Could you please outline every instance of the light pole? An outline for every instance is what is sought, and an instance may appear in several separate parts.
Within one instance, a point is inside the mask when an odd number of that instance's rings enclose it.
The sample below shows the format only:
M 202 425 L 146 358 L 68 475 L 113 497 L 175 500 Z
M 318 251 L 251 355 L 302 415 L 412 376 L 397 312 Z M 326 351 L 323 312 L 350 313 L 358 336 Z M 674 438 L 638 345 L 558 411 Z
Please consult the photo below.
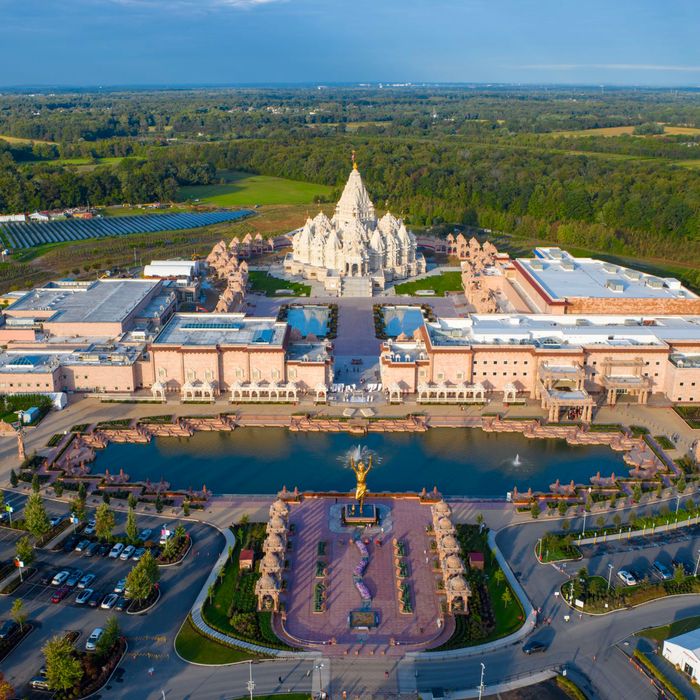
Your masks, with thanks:
M 250 696 L 250 700 L 253 700 L 253 692 L 255 688 L 255 683 L 252 676 L 252 658 L 249 662 L 249 679 L 247 683 L 247 688 L 249 692 Z
M 698 559 L 696 560 L 696 564 L 694 574 L 694 576 L 697 576 L 698 572 L 698 568 L 700 564 L 700 550 L 698 550 Z
M 484 676 L 485 666 L 483 662 L 479 665 L 481 665 L 481 675 L 479 689 L 479 700 L 481 700 L 483 695 L 484 687 Z
M 608 581 L 608 591 L 610 590 L 611 586 L 611 577 L 613 569 L 614 568 L 612 563 L 609 563 L 608 566 L 609 570 Z
M 585 529 L 586 519 L 587 513 L 584 506 L 583 522 L 581 534 L 582 534 L 582 537 L 585 533 Z
M 538 538 L 538 558 L 541 563 L 542 560 L 541 554 L 542 546 L 542 538 Z
M 321 663 L 315 664 L 314 667 L 315 670 L 318 670 L 319 680 L 319 691 L 320 697 L 323 697 L 323 690 L 322 673 L 322 669 L 324 665 L 322 662 Z

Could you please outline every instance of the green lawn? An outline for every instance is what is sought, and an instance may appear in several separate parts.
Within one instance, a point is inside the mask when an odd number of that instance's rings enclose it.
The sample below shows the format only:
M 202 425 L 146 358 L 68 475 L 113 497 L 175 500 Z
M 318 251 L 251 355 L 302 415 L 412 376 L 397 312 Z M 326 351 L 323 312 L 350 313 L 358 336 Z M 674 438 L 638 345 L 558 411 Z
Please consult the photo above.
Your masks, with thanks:
M 176 650 L 185 660 L 196 663 L 216 665 L 245 661 L 252 658 L 258 658 L 240 649 L 232 648 L 217 643 L 201 635 L 194 627 L 188 618 L 183 625 L 175 641 Z
M 224 183 L 181 187 L 178 194 L 179 200 L 192 200 L 197 199 L 202 202 L 222 206 L 242 206 L 282 204 L 312 204 L 316 197 L 329 197 L 333 189 L 329 186 L 241 172 L 223 173 Z
M 640 636 L 661 642 L 669 638 L 692 631 L 700 627 L 700 616 L 693 616 L 675 621 L 669 624 L 657 627 L 644 629 L 637 633 Z
M 463 290 L 461 279 L 461 272 L 449 271 L 438 275 L 411 282 L 402 283 L 395 286 L 395 290 L 397 294 L 405 294 L 414 295 L 417 290 L 433 290 L 436 296 L 444 296 L 446 292 L 459 291 Z
M 310 296 L 311 287 L 307 285 L 299 283 L 286 281 L 272 276 L 265 272 L 259 271 L 250 271 L 248 281 L 250 286 L 251 292 L 267 296 L 277 296 L 276 291 L 281 289 L 290 290 L 291 293 L 286 296 Z

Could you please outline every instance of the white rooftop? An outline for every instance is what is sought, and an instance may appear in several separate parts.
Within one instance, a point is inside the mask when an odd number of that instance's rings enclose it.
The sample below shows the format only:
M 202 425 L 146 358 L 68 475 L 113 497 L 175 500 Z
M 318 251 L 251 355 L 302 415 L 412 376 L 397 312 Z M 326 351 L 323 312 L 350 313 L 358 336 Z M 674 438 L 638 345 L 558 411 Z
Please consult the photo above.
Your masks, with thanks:
M 567 298 L 640 298 L 691 299 L 698 297 L 685 287 L 675 278 L 662 278 L 618 265 L 590 258 L 576 258 L 558 248 L 535 248 L 535 258 L 519 258 L 515 261 L 541 288 L 553 300 L 563 300 Z
M 672 644 L 683 648 L 691 652 L 700 660 L 700 628 L 696 629 L 666 640 L 665 644 Z

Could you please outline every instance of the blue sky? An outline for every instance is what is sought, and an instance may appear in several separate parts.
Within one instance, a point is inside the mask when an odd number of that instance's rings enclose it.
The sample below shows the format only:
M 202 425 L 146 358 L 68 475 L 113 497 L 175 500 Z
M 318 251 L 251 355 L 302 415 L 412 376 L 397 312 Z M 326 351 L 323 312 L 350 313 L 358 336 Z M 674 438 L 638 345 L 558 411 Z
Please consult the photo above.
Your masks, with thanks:
M 407 81 L 685 85 L 700 86 L 700 2 L 694 0 L 363 0 L 0 0 L 0 85 L 73 85 Z

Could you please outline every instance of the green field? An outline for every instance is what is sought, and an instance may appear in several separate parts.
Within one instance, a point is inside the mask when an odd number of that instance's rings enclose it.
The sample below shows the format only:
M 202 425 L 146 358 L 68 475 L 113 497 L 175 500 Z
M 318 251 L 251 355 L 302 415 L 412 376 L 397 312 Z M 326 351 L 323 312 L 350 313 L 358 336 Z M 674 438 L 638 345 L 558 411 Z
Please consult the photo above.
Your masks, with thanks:
M 461 291 L 463 288 L 461 280 L 461 272 L 449 271 L 441 274 L 429 277 L 412 282 L 403 283 L 395 285 L 395 292 L 398 294 L 405 294 L 414 295 L 417 290 L 433 290 L 436 296 L 444 296 L 446 292 Z
M 655 640 L 658 642 L 662 642 L 667 639 L 673 637 L 692 631 L 700 627 L 700 616 L 693 616 L 675 621 L 669 624 L 653 628 L 648 628 L 640 631 L 636 635 Z
M 185 660 L 195 663 L 215 665 L 234 663 L 245 661 L 252 658 L 258 658 L 241 649 L 233 648 L 219 644 L 201 635 L 187 618 L 176 638 L 175 643 L 176 650 Z
M 333 188 L 324 185 L 240 172 L 228 172 L 223 175 L 226 182 L 214 185 L 190 186 L 181 187 L 178 196 L 179 200 L 194 200 L 219 206 L 242 206 L 288 204 L 312 204 L 317 197 L 326 198 L 330 196 Z
M 277 296 L 277 290 L 290 290 L 290 293 L 283 296 L 310 296 L 310 286 L 295 282 L 288 281 L 274 277 L 265 272 L 259 271 L 250 271 L 248 280 L 251 292 L 267 296 Z

